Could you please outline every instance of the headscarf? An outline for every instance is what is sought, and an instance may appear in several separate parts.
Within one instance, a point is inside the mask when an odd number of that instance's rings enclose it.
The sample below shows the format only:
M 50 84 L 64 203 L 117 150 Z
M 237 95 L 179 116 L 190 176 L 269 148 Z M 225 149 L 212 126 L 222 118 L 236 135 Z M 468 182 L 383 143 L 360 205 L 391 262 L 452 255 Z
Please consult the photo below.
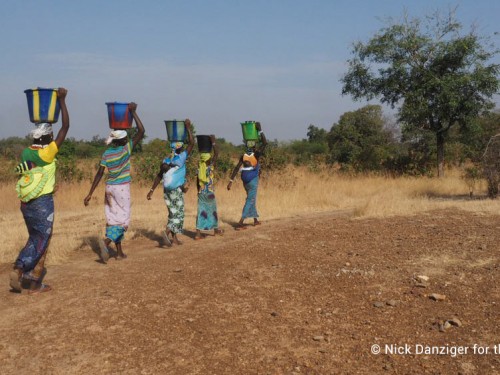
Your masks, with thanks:
M 171 158 L 172 160 L 175 155 L 175 151 L 182 148 L 184 144 L 183 142 L 172 142 L 170 143 L 171 153 Z
M 124 130 L 113 130 L 108 137 L 105 142 L 107 145 L 111 144 L 113 140 L 115 140 L 122 139 L 127 137 L 127 132 Z
M 36 124 L 36 128 L 30 132 L 31 137 L 34 139 L 38 139 L 42 137 L 43 136 L 51 134 L 53 132 L 52 125 L 48 123 L 38 123 L 40 124 Z
M 198 178 L 200 186 L 202 187 L 208 182 L 206 161 L 210 160 L 211 156 L 211 153 L 200 153 L 200 157 L 198 173 Z

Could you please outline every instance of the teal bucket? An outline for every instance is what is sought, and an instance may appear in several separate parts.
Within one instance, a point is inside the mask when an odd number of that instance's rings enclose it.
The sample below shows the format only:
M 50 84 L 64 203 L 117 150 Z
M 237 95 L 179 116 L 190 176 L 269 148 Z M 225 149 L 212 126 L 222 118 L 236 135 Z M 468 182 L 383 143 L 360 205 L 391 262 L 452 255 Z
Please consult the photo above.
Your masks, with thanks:
M 258 141 L 259 139 L 258 132 L 256 126 L 256 122 L 254 121 L 247 121 L 243 123 L 241 123 L 243 138 L 246 141 Z
M 164 121 L 166 127 L 168 139 L 171 142 L 184 142 L 186 138 L 187 134 L 184 121 L 180 120 L 166 120 L 168 121 Z

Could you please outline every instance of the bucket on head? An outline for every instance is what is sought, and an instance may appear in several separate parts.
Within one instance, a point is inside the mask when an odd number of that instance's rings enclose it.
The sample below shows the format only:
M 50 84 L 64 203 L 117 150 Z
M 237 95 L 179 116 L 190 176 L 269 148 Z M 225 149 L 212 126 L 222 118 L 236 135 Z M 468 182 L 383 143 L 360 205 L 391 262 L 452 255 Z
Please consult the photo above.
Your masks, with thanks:
M 256 126 L 256 122 L 254 121 L 247 121 L 241 124 L 244 141 L 258 141 L 259 139 L 258 132 Z
M 24 91 L 26 95 L 27 99 L 30 121 L 35 124 L 40 123 L 57 123 L 60 111 L 60 107 L 57 95 L 57 89 L 39 88 L 34 89 L 29 89 Z
M 168 139 L 171 142 L 184 142 L 186 138 L 187 135 L 184 121 L 180 120 L 166 120 L 168 121 L 164 121 L 166 126 L 167 133 Z
M 132 127 L 133 117 L 129 109 L 129 103 L 113 102 L 106 102 L 108 112 L 109 126 L 112 129 L 128 129 Z
M 209 135 L 198 135 L 196 136 L 197 140 L 198 149 L 200 153 L 208 153 L 212 151 L 212 144 L 211 139 Z

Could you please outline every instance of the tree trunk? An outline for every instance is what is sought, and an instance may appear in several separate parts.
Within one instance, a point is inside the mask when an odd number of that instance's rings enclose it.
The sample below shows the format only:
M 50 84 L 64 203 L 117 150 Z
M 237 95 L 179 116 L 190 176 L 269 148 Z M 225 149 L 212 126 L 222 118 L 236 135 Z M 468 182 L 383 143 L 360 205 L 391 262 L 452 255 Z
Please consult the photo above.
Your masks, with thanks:
M 438 174 L 438 178 L 444 177 L 444 154 L 445 138 L 443 132 L 438 132 L 436 133 L 437 137 L 437 160 Z

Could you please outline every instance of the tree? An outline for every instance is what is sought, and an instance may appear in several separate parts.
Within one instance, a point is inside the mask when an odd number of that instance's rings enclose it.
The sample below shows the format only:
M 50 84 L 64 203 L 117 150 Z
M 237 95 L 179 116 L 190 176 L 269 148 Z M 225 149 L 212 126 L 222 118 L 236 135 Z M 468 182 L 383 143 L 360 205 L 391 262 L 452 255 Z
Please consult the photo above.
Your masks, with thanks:
M 490 98 L 499 90 L 499 64 L 487 64 L 499 51 L 491 45 L 486 45 L 487 39 L 477 35 L 474 27 L 467 33 L 461 35 L 462 25 L 455 20 L 454 9 L 444 19 L 438 11 L 433 15 L 425 18 L 426 23 L 419 19 L 410 19 L 405 15 L 399 24 L 389 20 L 387 25 L 365 44 L 360 42 L 354 44 L 348 71 L 341 80 L 343 84 L 342 94 L 350 94 L 355 100 L 380 98 L 381 102 L 394 108 L 398 107 L 398 117 L 404 127 L 434 134 L 436 140 L 438 176 L 444 176 L 444 147 L 450 127 L 458 125 L 465 129 L 473 118 L 495 106 Z
M 328 144 L 330 151 L 330 159 L 343 165 L 344 167 L 349 166 L 359 171 L 366 170 L 378 170 L 382 168 L 383 163 L 390 153 L 390 148 L 394 141 L 389 130 L 385 129 L 381 106 L 377 105 L 368 105 L 358 110 L 344 113 L 340 118 L 338 124 L 334 124 L 328 134 Z
M 326 143 L 327 130 L 323 129 L 324 128 L 319 128 L 311 124 L 312 125 L 309 125 L 307 134 L 308 140 L 309 142 L 320 143 Z

